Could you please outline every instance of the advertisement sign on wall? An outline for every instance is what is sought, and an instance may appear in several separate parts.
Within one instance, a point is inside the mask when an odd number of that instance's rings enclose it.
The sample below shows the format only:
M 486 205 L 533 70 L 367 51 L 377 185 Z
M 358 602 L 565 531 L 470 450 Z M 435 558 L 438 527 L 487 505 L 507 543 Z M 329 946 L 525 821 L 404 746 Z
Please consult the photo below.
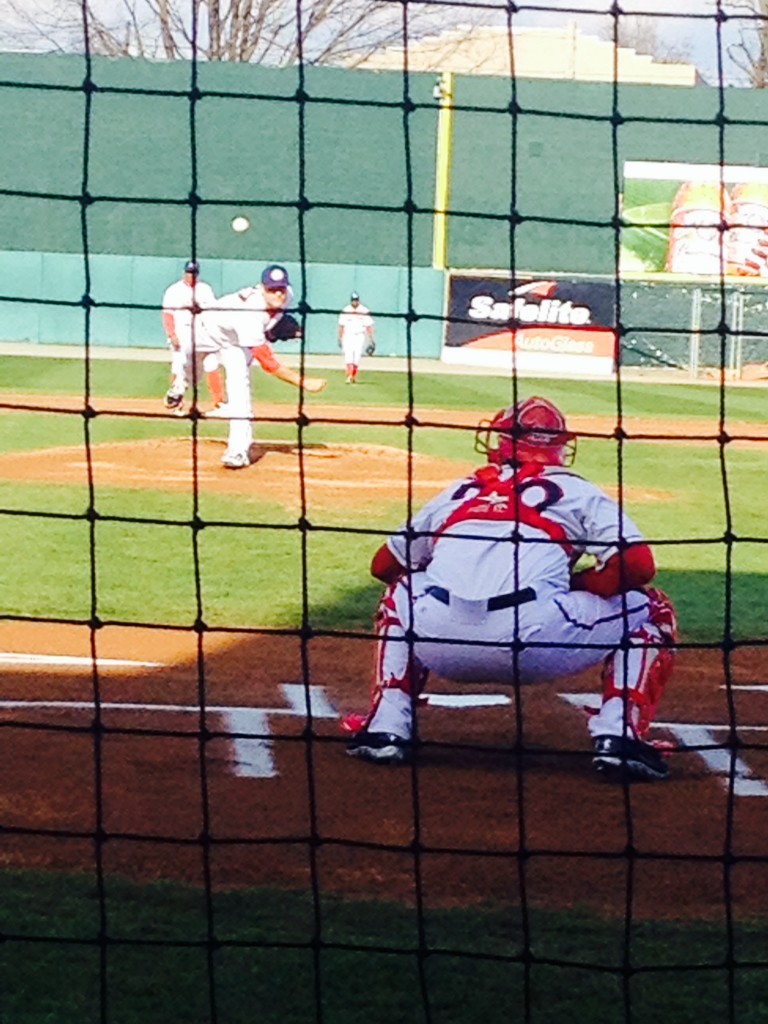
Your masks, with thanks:
M 523 374 L 548 374 L 610 376 L 615 372 L 616 356 L 615 307 L 615 287 L 613 283 L 542 279 L 519 279 L 510 287 L 510 277 L 451 274 L 449 282 L 448 316 L 441 359 L 447 363 L 506 369 Z
M 715 278 L 724 276 L 768 280 L 768 168 L 746 166 L 646 161 L 628 161 L 624 167 L 620 269 L 623 275 L 641 275 L 648 278 L 662 274 Z

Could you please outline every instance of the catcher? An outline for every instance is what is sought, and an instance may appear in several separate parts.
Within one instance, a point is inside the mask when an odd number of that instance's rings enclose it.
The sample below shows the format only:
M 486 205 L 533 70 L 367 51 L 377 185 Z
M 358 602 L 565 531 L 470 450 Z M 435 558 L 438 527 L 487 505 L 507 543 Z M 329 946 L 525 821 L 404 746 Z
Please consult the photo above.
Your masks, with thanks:
M 531 396 L 479 426 L 475 449 L 486 456 L 488 463 L 436 496 L 375 553 L 371 573 L 387 585 L 375 620 L 380 646 L 371 707 L 366 715 L 349 715 L 341 724 L 352 736 L 347 753 L 377 764 L 406 761 L 413 750 L 415 704 L 431 670 L 446 678 L 475 682 L 533 683 L 581 671 L 602 661 L 602 707 L 589 721 L 596 771 L 629 779 L 656 780 L 668 775 L 667 762 L 646 738 L 672 670 L 677 633 L 674 608 L 665 594 L 648 586 L 656 572 L 653 554 L 627 513 L 600 489 L 567 468 L 575 455 L 575 439 L 560 411 L 546 399 Z M 584 553 L 593 557 L 595 565 L 575 572 L 576 562 Z
M 201 336 L 197 345 L 198 354 L 213 351 L 218 352 L 226 373 L 227 403 L 209 415 L 230 419 L 227 449 L 222 459 L 223 467 L 231 469 L 246 468 L 250 463 L 250 448 L 253 440 L 250 368 L 254 360 L 268 373 L 289 384 L 313 393 L 321 391 L 327 384 L 323 378 L 303 377 L 279 361 L 272 351 L 271 342 L 301 337 L 298 321 L 286 309 L 293 296 L 286 269 L 278 264 L 265 267 L 259 286 L 246 288 L 218 300 L 215 306 L 204 311 L 201 317 Z

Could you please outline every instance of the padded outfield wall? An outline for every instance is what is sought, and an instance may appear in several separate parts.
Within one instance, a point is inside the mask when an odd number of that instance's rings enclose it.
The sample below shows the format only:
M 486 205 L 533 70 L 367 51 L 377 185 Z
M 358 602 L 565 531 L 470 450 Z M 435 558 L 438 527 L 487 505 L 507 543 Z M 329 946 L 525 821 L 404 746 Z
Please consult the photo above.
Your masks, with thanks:
M 270 69 L 248 65 L 94 59 L 89 79 L 80 56 L 0 55 L 0 207 L 3 229 L 0 245 L 0 334 L 4 339 L 73 343 L 85 335 L 84 294 L 93 305 L 88 319 L 91 342 L 106 345 L 163 344 L 157 312 L 163 288 L 178 275 L 182 260 L 194 251 L 216 291 L 252 281 L 260 265 L 271 259 L 306 269 L 302 292 L 309 311 L 308 351 L 335 351 L 334 315 L 354 287 L 378 314 L 380 353 L 405 354 L 409 337 L 413 355 L 436 356 L 440 351 L 444 289 L 443 272 L 431 269 L 437 114 L 433 75 L 318 69 Z M 768 99 L 760 91 L 674 88 L 458 76 L 456 81 L 447 264 L 457 268 L 513 268 L 517 274 L 614 275 L 616 266 L 615 195 L 625 160 L 652 159 L 768 165 L 768 145 L 759 142 L 768 119 Z M 632 285 L 622 289 L 629 359 L 658 347 L 659 334 L 642 329 L 663 322 L 677 350 L 685 345 L 691 313 L 687 298 Z M 237 235 L 229 226 L 234 215 L 248 216 L 252 229 Z

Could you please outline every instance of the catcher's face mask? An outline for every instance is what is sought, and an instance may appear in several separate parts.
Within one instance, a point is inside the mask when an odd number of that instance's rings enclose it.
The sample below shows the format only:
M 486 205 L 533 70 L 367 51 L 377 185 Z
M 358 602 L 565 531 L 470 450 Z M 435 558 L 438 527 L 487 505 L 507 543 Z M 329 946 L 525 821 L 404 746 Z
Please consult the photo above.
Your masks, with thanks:
M 534 396 L 504 410 L 499 411 L 491 421 L 483 421 L 478 427 L 475 439 L 475 450 L 487 457 L 489 463 L 500 466 L 509 463 L 536 462 L 549 465 L 569 466 L 574 462 L 576 451 L 576 435 L 568 430 L 565 418 L 558 408 L 546 399 Z

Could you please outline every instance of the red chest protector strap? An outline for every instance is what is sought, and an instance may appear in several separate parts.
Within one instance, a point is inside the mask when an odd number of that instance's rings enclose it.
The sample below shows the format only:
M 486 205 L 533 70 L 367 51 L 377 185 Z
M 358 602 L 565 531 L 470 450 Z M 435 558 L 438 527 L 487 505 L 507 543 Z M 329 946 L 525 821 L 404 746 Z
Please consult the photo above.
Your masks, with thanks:
M 562 526 L 547 518 L 543 511 L 523 503 L 522 496 L 528 480 L 531 487 L 544 468 L 541 464 L 528 462 L 519 467 L 511 477 L 501 480 L 498 468 L 494 466 L 484 466 L 475 473 L 476 486 L 481 488 L 451 513 L 441 527 L 437 539 L 443 532 L 459 523 L 475 521 L 518 522 L 545 533 L 554 541 L 562 545 L 566 553 L 570 555 L 572 547 Z

